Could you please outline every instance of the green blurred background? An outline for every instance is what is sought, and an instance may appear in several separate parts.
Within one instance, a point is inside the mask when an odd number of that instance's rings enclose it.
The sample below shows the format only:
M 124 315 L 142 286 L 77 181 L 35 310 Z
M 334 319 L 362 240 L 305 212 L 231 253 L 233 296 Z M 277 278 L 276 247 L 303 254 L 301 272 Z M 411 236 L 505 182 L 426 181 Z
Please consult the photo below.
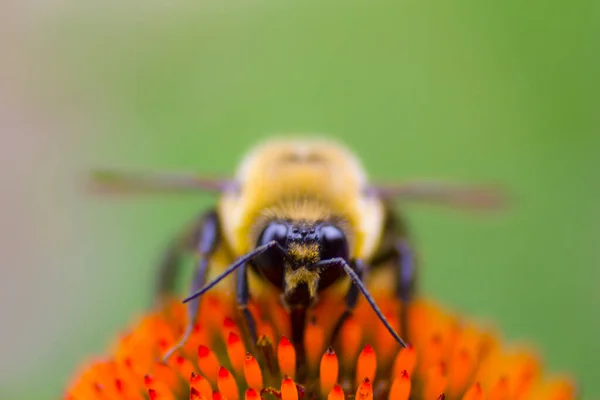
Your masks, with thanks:
M 76 367 L 93 354 L 100 353 L 116 333 L 147 306 L 155 261 L 170 235 L 215 200 L 204 196 L 180 198 L 159 196 L 121 200 L 92 198 L 83 192 L 83 175 L 93 166 L 166 168 L 231 174 L 243 153 L 258 140 L 279 133 L 322 133 L 345 141 L 362 159 L 372 178 L 391 180 L 424 177 L 504 182 L 517 197 L 516 207 L 507 214 L 484 216 L 412 205 L 406 209 L 424 260 L 423 291 L 449 307 L 493 323 L 510 340 L 531 342 L 541 351 L 550 371 L 574 373 L 588 399 L 600 395 L 597 367 L 600 360 L 600 252 L 595 242 L 600 235 L 598 76 L 599 5 L 592 2 L 443 1 L 248 1 L 207 1 L 200 5 L 151 2 L 40 4 L 31 8 L 15 5 L 15 18 L 5 18 L 18 40 L 4 40 L 9 56 L 4 61 L 14 74 L 10 104 L 24 122 L 5 133 L 4 155 L 13 155 L 5 175 L 11 178 L 7 226 L 13 227 L 2 268 L 8 301 L 4 300 L 0 398 L 43 399 L 57 396 Z

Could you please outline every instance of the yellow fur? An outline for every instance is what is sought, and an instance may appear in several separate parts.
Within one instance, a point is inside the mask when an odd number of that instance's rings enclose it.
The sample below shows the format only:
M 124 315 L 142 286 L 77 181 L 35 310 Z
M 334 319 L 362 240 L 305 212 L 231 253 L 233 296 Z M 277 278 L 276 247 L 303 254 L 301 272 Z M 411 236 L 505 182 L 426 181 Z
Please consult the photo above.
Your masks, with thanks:
M 306 245 L 295 243 L 291 243 L 288 249 L 289 255 L 293 258 L 298 261 L 305 262 L 307 265 L 315 263 L 319 260 L 319 247 L 317 243 Z
M 272 219 L 282 219 L 291 218 L 296 220 L 313 221 L 330 219 L 334 214 L 329 203 L 321 199 L 316 196 L 312 197 L 297 195 L 286 198 L 282 198 L 270 207 L 262 211 L 263 216 Z
M 383 220 L 383 205 L 378 198 L 365 195 L 363 191 L 366 184 L 366 176 L 358 160 L 346 149 L 337 143 L 318 139 L 298 140 L 282 140 L 270 140 L 252 150 L 241 164 L 236 178 L 240 186 L 240 193 L 227 193 L 219 200 L 219 211 L 224 235 L 229 246 L 238 257 L 255 247 L 258 232 L 269 219 L 278 218 L 302 219 L 310 221 L 335 217 L 342 221 L 351 245 L 351 257 L 367 258 L 374 252 L 380 237 Z
M 308 288 L 310 297 L 312 300 L 316 297 L 319 280 L 320 276 L 317 271 L 311 271 L 304 267 L 298 268 L 297 270 L 293 270 L 287 266 L 285 273 L 286 293 L 293 293 L 297 286 L 301 284 L 306 284 Z

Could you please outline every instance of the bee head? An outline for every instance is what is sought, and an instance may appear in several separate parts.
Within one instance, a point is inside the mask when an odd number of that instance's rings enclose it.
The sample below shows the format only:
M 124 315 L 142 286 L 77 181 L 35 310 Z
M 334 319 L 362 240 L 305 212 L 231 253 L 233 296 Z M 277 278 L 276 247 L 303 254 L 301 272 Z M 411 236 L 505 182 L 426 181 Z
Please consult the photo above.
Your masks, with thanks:
M 316 298 L 317 292 L 329 286 L 341 277 L 345 275 L 342 269 L 337 267 L 316 268 L 312 266 L 319 261 L 340 257 L 347 260 L 349 256 L 349 247 L 346 235 L 339 227 L 329 221 L 315 221 L 273 220 L 267 224 L 258 239 L 257 247 L 276 240 L 285 253 L 278 251 L 267 252 L 254 260 L 253 264 L 264 277 L 284 292 L 284 299 L 288 305 L 300 304 L 305 305 L 312 303 Z

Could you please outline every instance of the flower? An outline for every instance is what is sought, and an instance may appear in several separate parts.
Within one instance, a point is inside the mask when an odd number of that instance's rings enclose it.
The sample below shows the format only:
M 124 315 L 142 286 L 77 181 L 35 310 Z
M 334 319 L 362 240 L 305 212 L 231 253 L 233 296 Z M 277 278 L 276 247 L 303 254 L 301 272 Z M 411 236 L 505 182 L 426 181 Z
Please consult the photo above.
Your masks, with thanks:
M 345 323 L 333 348 L 326 345 L 325 339 L 336 321 L 330 316 L 342 311 L 343 303 L 339 298 L 322 298 L 312 316 L 305 335 L 306 363 L 301 377 L 296 370 L 296 350 L 288 339 L 290 326 L 284 310 L 274 298 L 265 298 L 251 305 L 251 310 L 256 319 L 260 338 L 252 351 L 239 323 L 235 303 L 228 295 L 214 292 L 204 296 L 193 333 L 183 348 L 164 364 L 158 361 L 182 334 L 186 320 L 185 305 L 175 301 L 144 316 L 118 339 L 107 357 L 95 360 L 84 366 L 66 390 L 64 400 L 139 399 L 163 400 L 268 399 L 296 400 L 301 399 L 426 399 L 535 399 L 552 400 L 575 399 L 575 387 L 566 379 L 549 379 L 542 375 L 542 368 L 534 354 L 527 350 L 508 349 L 493 335 L 425 300 L 418 300 L 408 310 L 408 337 L 413 345 L 401 349 L 365 302 L 360 302 L 354 316 Z M 386 296 L 376 299 L 392 325 L 399 329 L 400 304 Z

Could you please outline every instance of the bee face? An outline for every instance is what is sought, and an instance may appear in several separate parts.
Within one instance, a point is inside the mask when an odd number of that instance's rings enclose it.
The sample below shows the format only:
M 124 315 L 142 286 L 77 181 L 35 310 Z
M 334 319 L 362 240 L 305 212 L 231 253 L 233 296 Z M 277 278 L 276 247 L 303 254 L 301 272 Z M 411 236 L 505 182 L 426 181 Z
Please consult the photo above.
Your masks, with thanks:
M 315 268 L 314 264 L 320 261 L 339 257 L 347 260 L 349 256 L 349 247 L 347 239 L 342 230 L 330 222 L 324 221 L 311 222 L 305 221 L 275 220 L 269 222 L 258 239 L 257 247 L 273 241 L 277 242 L 283 251 L 279 252 L 268 252 L 255 259 L 252 263 L 256 270 L 274 285 L 283 291 L 285 301 L 290 305 L 301 303 L 309 303 L 316 298 L 317 292 L 326 288 L 344 275 L 340 267 Z

